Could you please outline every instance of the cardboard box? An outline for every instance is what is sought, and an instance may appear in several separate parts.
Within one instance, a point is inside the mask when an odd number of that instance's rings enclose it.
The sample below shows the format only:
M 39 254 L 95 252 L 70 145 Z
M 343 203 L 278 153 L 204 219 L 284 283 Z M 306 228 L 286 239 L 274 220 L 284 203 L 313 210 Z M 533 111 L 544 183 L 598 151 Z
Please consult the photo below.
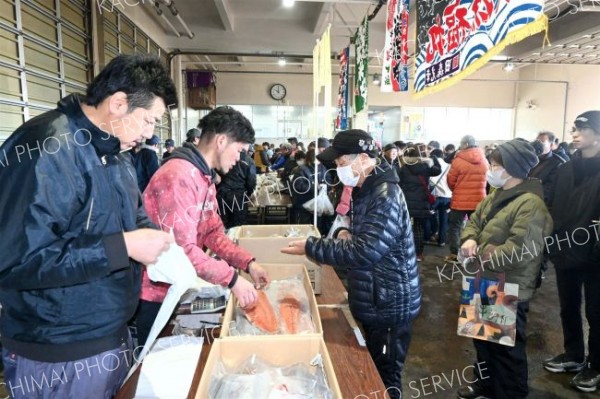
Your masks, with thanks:
M 235 340 L 217 340 L 212 344 L 208 358 L 203 371 L 196 395 L 196 399 L 205 399 L 209 397 L 209 390 L 218 362 L 222 362 L 229 368 L 236 367 L 254 354 L 275 366 L 289 366 L 299 362 L 309 364 L 317 354 L 321 354 L 328 384 L 334 399 L 343 399 L 330 357 L 322 337 L 314 335 L 243 337 Z
M 301 264 L 261 264 L 269 274 L 272 280 L 280 280 L 296 276 L 303 273 L 304 279 L 304 286 L 307 294 L 311 316 L 315 329 L 315 334 L 298 334 L 301 335 L 323 335 L 323 330 L 321 320 L 316 301 L 310 282 L 306 268 Z M 223 324 L 221 329 L 220 338 L 233 339 L 237 339 L 246 336 L 240 336 L 235 330 L 234 312 L 238 305 L 237 299 L 232 295 L 229 300 L 223 318 Z M 250 280 L 250 276 L 243 272 L 240 277 Z M 268 337 L 272 337 L 275 335 L 264 335 Z
M 258 263 L 304 264 L 307 269 L 315 294 L 321 294 L 321 267 L 317 264 L 311 261 L 306 257 L 285 254 L 280 252 L 281 249 L 288 246 L 291 241 L 302 240 L 312 236 L 320 237 L 319 231 L 312 225 L 261 225 L 251 226 L 242 226 L 237 229 L 237 236 L 236 241 L 239 246 L 249 251 L 256 259 Z M 299 230 L 300 235 L 296 237 L 283 237 L 288 232 L 291 227 Z M 271 237 L 278 234 L 280 237 Z

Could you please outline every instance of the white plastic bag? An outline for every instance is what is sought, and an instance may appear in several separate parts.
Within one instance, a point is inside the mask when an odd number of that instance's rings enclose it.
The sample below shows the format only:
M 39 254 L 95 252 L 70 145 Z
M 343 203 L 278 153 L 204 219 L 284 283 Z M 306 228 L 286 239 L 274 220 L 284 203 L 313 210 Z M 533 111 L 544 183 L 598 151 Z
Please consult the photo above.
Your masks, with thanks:
M 327 185 L 323 184 L 319 186 L 317 197 L 306 202 L 303 206 L 308 212 L 314 213 L 315 202 L 316 200 L 317 212 L 317 216 L 328 215 L 334 215 L 334 208 L 327 194 Z
M 343 228 L 350 229 L 350 217 L 348 216 L 343 216 L 338 214 L 331 227 L 328 234 L 327 238 L 336 238 L 332 236 L 339 228 Z

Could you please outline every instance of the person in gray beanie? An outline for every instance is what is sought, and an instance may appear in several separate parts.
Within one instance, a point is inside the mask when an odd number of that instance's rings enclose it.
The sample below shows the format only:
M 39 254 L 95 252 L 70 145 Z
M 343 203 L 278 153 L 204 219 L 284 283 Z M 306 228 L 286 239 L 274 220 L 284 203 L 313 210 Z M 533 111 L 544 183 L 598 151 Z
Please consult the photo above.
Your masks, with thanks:
M 528 371 L 526 351 L 526 326 L 530 300 L 537 286 L 545 242 L 543 238 L 552 232 L 552 219 L 544 201 L 542 183 L 537 179 L 528 179 L 529 173 L 538 161 L 533 148 L 528 142 L 516 139 L 502 144 L 490 154 L 490 169 L 487 175 L 488 183 L 497 188 L 477 206 L 461 236 L 461 254 L 477 261 L 482 271 L 482 278 L 497 281 L 504 277 L 506 282 L 519 285 L 518 295 L 515 339 L 508 338 L 515 347 L 509 347 L 492 342 L 475 339 L 474 343 L 477 353 L 477 362 L 485 362 L 487 369 L 495 371 L 485 376 L 475 374 L 476 383 L 459 389 L 458 397 L 464 399 L 487 397 L 499 399 L 525 399 L 528 394 Z

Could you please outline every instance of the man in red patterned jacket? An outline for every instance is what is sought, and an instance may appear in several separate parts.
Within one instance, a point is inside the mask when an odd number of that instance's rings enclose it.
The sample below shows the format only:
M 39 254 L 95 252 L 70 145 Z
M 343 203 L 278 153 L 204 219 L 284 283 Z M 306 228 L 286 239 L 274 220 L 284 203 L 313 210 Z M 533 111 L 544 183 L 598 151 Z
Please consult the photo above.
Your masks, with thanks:
M 245 279 L 239 278 L 234 268 L 249 272 L 256 285 L 265 286 L 270 282 L 269 276 L 249 252 L 237 246 L 225 235 L 216 200 L 215 169 L 225 174 L 236 164 L 242 152 L 254 141 L 254 131 L 249 121 L 239 112 L 230 107 L 219 107 L 201 119 L 198 128 L 202 131 L 198 145 L 187 143 L 174 151 L 152 178 L 143 195 L 144 204 L 150 219 L 164 231 L 172 231 L 177 244 L 183 248 L 201 278 L 209 282 L 230 288 L 242 307 L 252 306 L 257 298 L 256 288 Z M 138 337 L 140 345 L 144 343 L 168 289 L 168 284 L 152 282 L 144 270 L 140 305 L 137 314 Z M 208 248 L 223 260 L 212 259 L 203 251 L 203 246 Z

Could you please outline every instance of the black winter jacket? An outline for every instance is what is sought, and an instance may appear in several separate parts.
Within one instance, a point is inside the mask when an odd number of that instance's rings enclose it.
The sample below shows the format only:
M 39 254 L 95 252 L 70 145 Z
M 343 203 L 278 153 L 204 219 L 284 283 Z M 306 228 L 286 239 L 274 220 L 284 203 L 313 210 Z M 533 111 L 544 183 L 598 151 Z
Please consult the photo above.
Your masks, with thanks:
M 597 222 L 600 218 L 600 157 L 588 158 L 582 158 L 579 151 L 573 155 L 571 161 L 559 166 L 557 175 L 551 212 L 554 222 L 554 231 L 551 237 L 546 238 L 546 248 L 550 253 L 550 258 L 557 269 L 587 268 L 597 268 L 600 263 L 600 244 L 598 240 L 600 233 L 600 227 Z
M 222 195 L 227 192 L 240 193 L 246 193 L 249 198 L 252 194 L 256 186 L 256 167 L 254 162 L 247 152 L 241 151 L 239 160 L 228 173 L 222 176 L 221 183 L 217 186 L 218 194 Z
M 382 164 L 366 179 L 362 186 L 353 190 L 350 231 L 353 237 L 349 240 L 308 238 L 306 246 L 306 254 L 320 263 L 348 268 L 349 305 L 354 317 L 366 325 L 381 327 L 390 327 L 402 325 L 414 319 L 419 313 L 421 302 L 421 292 L 411 225 L 403 194 L 398 185 L 397 177 L 388 164 Z
M 66 362 L 84 358 L 118 347 L 127 336 L 127 323 L 137 308 L 141 282 L 141 266 L 128 258 L 123 233 L 142 227 L 154 227 L 144 212 L 134 170 L 127 155 L 120 154 L 120 140 L 98 129 L 82 112 L 78 95 L 70 95 L 59 102 L 58 108 L 31 119 L 16 130 L 0 149 L 5 158 L 0 173 L 0 238 L 0 302 L 3 306 L 0 327 L 3 347 L 29 359 L 47 362 Z M 23 148 L 32 148 L 40 143 L 42 151 L 22 152 Z
M 145 190 L 151 179 L 158 169 L 160 165 L 157 154 L 150 146 L 143 145 L 141 149 L 136 153 L 131 152 L 131 159 L 137 175 L 138 186 L 141 192 Z
M 539 163 L 530 172 L 530 176 L 541 180 L 543 187 L 544 197 L 544 201 L 549 209 L 551 208 L 551 203 L 554 195 L 553 191 L 554 189 L 558 166 L 564 163 L 564 160 L 552 152 L 551 152 L 546 155 L 539 156 Z
M 441 167 L 436 157 L 432 159 L 426 158 L 414 158 L 404 157 L 404 164 L 400 170 L 400 186 L 405 196 L 408 210 L 411 217 L 416 218 L 428 218 L 432 216 L 431 211 L 432 206 L 428 201 L 429 178 L 433 176 L 437 176 L 441 174 Z

